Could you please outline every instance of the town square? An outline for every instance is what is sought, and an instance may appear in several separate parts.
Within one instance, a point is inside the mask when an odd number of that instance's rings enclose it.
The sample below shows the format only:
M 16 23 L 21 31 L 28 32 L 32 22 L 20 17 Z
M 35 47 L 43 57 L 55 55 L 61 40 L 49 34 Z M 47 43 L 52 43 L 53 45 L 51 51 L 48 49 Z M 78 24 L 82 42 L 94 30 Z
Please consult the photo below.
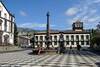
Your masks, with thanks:
M 100 67 L 100 14 L 99 16 L 100 7 L 99 9 L 100 0 L 74 0 L 26 0 L 0 0 L 0 67 Z

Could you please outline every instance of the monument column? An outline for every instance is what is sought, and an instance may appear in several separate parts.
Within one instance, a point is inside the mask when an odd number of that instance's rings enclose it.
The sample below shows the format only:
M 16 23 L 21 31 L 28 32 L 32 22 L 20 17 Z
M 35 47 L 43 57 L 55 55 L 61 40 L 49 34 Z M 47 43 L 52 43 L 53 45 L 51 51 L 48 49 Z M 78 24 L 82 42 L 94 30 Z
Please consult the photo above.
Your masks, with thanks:
M 46 43 L 47 49 L 49 49 L 50 43 L 50 27 L 49 23 L 50 25 L 49 19 L 50 21 L 49 17 L 50 15 L 48 11 L 46 17 L 47 15 L 47 26 L 46 39 Z

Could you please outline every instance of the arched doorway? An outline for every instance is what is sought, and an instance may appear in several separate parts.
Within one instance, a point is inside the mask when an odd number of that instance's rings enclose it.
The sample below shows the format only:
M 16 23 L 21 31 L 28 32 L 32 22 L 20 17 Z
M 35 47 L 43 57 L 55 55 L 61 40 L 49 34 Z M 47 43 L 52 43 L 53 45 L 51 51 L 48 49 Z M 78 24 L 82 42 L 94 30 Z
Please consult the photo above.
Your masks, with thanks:
M 9 40 L 8 42 L 9 38 L 9 35 L 4 35 L 4 45 L 9 45 Z

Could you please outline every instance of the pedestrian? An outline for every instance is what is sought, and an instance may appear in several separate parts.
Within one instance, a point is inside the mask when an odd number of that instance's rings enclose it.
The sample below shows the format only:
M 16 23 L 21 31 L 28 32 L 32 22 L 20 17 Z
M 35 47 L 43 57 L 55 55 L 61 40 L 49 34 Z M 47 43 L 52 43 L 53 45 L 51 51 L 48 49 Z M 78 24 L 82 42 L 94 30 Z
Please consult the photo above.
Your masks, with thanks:
M 80 51 L 81 47 L 82 46 L 78 44 L 77 46 L 77 50 Z
M 72 50 L 72 46 L 70 46 L 70 50 Z
M 38 56 L 40 54 L 43 49 L 41 45 L 42 44 L 39 44 L 38 51 Z

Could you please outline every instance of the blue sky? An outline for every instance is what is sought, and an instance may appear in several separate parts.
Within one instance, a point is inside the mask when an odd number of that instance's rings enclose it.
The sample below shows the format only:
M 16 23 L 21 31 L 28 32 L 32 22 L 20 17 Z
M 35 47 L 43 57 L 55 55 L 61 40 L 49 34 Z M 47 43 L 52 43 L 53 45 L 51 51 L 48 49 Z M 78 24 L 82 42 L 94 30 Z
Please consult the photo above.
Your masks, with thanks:
M 87 29 L 94 28 L 95 28 L 98 23 L 100 20 L 100 0 L 3 0 L 5 5 L 8 9 L 9 10 L 14 14 L 16 18 L 16 22 L 19 28 L 20 27 L 25 27 L 35 29 L 41 30 L 46 29 L 46 14 L 49 10 L 50 14 L 50 23 L 51 29 L 57 29 L 62 30 L 71 29 L 72 27 L 72 23 L 76 21 L 77 20 L 79 20 L 83 22 L 84 24 L 84 28 L 89 28 Z

